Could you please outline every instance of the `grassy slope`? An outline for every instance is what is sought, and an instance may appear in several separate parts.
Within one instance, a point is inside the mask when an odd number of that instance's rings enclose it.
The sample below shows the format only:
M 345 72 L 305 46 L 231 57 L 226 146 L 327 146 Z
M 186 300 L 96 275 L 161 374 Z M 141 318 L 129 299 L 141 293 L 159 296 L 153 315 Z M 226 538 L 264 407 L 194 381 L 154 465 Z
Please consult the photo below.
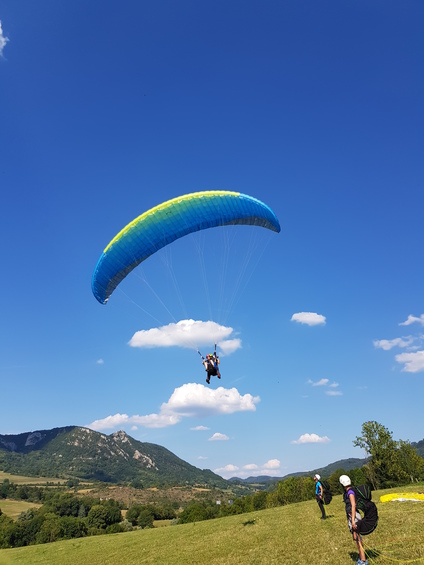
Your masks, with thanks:
M 6 515 L 14 520 L 23 512 L 25 512 L 31 508 L 37 509 L 41 507 L 41 504 L 25 502 L 26 501 L 18 501 L 7 499 L 0 499 L 0 508 L 2 513 Z
M 100 536 L 8 550 L 0 550 L 0 565 L 27 564 L 36 565 L 88 563 L 92 565 L 180 564 L 195 565 L 199 564 L 234 565 L 282 564 L 313 565 L 329 564 L 334 565 L 350 563 L 357 558 L 354 543 L 347 529 L 342 496 L 335 496 L 328 510 L 329 520 L 320 522 L 320 513 L 315 501 L 311 501 L 242 515 L 191 524 L 105 536 Z M 380 492 L 376 492 L 373 497 L 377 502 L 380 516 L 379 527 L 365 541 L 371 553 L 372 563 L 381 565 L 399 560 L 418 560 L 424 563 L 424 503 L 379 503 Z M 418 490 L 424 490 L 422 484 Z
M 43 477 L 28 477 L 21 475 L 15 475 L 7 473 L 0 471 L 0 482 L 2 482 L 6 479 L 18 485 L 22 484 L 33 485 L 44 485 L 47 483 L 55 483 L 63 482 L 63 479 Z

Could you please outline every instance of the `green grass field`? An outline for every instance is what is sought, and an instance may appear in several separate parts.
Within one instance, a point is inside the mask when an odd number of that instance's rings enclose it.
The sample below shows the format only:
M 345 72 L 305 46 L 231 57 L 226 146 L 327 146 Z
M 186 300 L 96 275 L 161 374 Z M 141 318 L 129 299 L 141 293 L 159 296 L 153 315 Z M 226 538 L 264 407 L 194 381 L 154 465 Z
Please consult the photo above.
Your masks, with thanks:
M 327 507 L 328 519 L 321 522 L 319 510 L 315 500 L 257 512 L 190 524 L 165 527 L 104 536 L 92 537 L 14 549 L 0 550 L 0 565 L 16 564 L 47 565 L 51 564 L 70 565 L 85 563 L 92 565 L 186 564 L 246 565 L 271 564 L 296 565 L 346 564 L 353 563 L 357 560 L 356 546 L 347 528 L 342 496 L 335 496 L 331 504 Z M 364 538 L 370 564 L 424 563 L 424 503 L 379 503 L 379 497 L 384 491 L 372 493 L 378 507 L 380 518 L 378 528 L 369 536 Z
M 26 511 L 31 508 L 37 508 L 41 507 L 41 504 L 25 502 L 26 501 L 18 501 L 7 499 L 0 499 L 0 508 L 3 514 L 4 514 L 15 520 L 21 513 Z
M 42 477 L 29 477 L 18 475 L 14 475 L 0 471 L 0 483 L 7 479 L 12 482 L 18 485 L 24 484 L 33 485 L 44 485 L 48 483 L 53 483 L 57 484 L 65 479 L 52 478 Z

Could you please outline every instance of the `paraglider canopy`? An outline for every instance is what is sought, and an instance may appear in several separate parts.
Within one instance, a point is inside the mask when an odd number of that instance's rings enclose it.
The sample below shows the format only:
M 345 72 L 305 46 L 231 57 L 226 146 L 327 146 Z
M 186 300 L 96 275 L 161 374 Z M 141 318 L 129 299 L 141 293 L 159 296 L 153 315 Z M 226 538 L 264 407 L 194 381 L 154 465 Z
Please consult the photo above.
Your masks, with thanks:
M 404 492 L 400 493 L 391 493 L 380 496 L 380 500 L 382 503 L 389 502 L 424 502 L 424 492 Z
M 224 191 L 204 191 L 184 195 L 165 202 L 147 211 L 133 220 L 118 233 L 107 246 L 100 257 L 92 277 L 92 291 L 99 303 L 106 304 L 110 296 L 123 279 L 136 267 L 157 251 L 176 240 L 191 233 L 213 227 L 233 225 L 249 225 L 262 227 L 277 232 L 281 231 L 277 217 L 269 207 L 253 197 L 236 192 Z

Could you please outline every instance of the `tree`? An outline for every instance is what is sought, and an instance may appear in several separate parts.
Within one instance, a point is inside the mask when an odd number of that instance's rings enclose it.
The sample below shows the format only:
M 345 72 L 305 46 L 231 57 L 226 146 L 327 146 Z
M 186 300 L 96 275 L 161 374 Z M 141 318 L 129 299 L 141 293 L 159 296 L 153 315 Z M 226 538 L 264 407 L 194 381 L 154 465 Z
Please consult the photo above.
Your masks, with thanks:
M 140 510 L 137 521 L 139 527 L 143 529 L 147 528 L 151 528 L 153 527 L 154 517 L 153 513 L 151 509 L 147 507 L 145 507 Z
M 137 503 L 135 503 L 131 505 L 126 514 L 126 519 L 134 526 L 137 524 L 138 516 L 142 508 L 143 508 L 141 504 Z
M 205 501 L 203 502 L 194 502 L 190 504 L 187 508 L 183 510 L 179 517 L 179 523 L 185 523 L 201 521 L 210 519 L 218 517 L 219 511 L 219 505 L 214 504 L 212 501 Z M 231 513 L 243 513 L 243 509 L 240 509 L 240 511 Z M 238 500 L 242 499 L 238 499 L 234 502 L 234 506 L 236 506 Z M 242 501 L 240 504 L 243 505 Z
M 123 518 L 122 517 L 121 508 L 122 506 L 119 502 L 112 499 L 110 499 L 103 503 L 106 507 L 108 511 L 108 525 L 121 522 Z
M 308 477 L 300 477 L 301 485 L 301 501 L 312 500 L 315 496 L 315 484 L 314 479 L 310 476 L 306 476 Z
M 174 509 L 169 505 L 167 506 L 153 505 L 148 506 L 150 507 L 154 515 L 154 519 L 157 520 L 175 519 L 176 517 L 176 513 Z
M 28 485 L 20 485 L 17 489 L 17 495 L 19 499 L 24 500 L 28 499 L 29 495 L 29 490 Z
M 0 498 L 2 498 L 3 499 L 8 497 L 9 490 L 10 486 L 10 482 L 9 479 L 4 479 L 2 484 L 0 486 Z
M 365 472 L 374 489 L 377 489 L 393 480 L 396 464 L 396 450 L 397 446 L 392 437 L 392 433 L 387 428 L 375 421 L 367 421 L 362 426 L 362 435 L 355 438 L 353 445 L 365 449 L 366 454 L 371 457 L 370 461 L 363 467 Z
M 339 481 L 340 476 L 342 475 L 349 474 L 342 468 L 338 469 L 332 473 L 328 479 L 328 484 L 329 482 L 330 489 L 333 495 L 340 494 L 342 494 L 344 489 L 343 488 Z
M 348 474 L 350 477 L 353 485 L 360 485 L 368 483 L 367 479 L 366 472 L 365 474 L 366 467 L 363 466 L 362 468 L 355 468 L 351 470 Z
M 64 516 L 60 518 L 61 522 L 61 525 L 63 529 L 63 539 L 69 539 L 82 537 L 87 534 L 87 526 L 84 520 L 82 519 L 71 516 Z
M 289 477 L 289 478 L 281 482 L 278 489 L 279 493 L 281 491 L 282 504 L 288 504 L 298 502 L 302 500 L 302 483 L 299 477 Z
M 64 530 L 62 525 L 60 516 L 52 513 L 47 513 L 39 531 L 37 534 L 36 539 L 37 543 L 50 543 L 58 540 L 63 538 Z
M 108 509 L 103 505 L 98 504 L 92 507 L 88 513 L 87 520 L 88 525 L 93 528 L 102 529 L 106 529 L 107 526 L 110 525 Z
M 267 507 L 275 507 L 280 506 L 284 504 L 283 489 L 283 481 L 279 481 L 276 490 L 273 491 L 268 494 L 267 499 Z
M 253 496 L 253 509 L 256 510 L 261 510 L 266 508 L 267 495 L 266 491 L 257 491 Z
M 424 459 L 419 455 L 409 442 L 400 440 L 398 444 L 398 456 L 400 465 L 405 474 L 407 480 L 412 482 L 420 480 L 424 477 Z
M 13 545 L 14 532 L 16 525 L 13 520 L 9 517 L 3 514 L 0 518 L 0 549 L 12 547 Z
M 82 504 L 79 499 L 75 497 L 72 493 L 56 493 L 48 502 L 46 506 L 50 511 L 57 515 L 62 516 L 78 516 L 80 504 Z

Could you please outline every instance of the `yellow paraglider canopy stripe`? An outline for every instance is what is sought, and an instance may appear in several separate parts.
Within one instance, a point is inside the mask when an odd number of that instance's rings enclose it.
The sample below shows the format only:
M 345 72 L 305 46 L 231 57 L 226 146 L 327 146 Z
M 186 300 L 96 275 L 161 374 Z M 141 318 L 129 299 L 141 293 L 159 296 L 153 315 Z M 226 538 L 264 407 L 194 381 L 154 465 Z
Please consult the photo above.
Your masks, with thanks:
M 98 261 L 92 277 L 92 292 L 100 303 L 105 304 L 114 290 L 131 271 L 150 256 L 178 239 L 194 232 L 214 227 L 220 227 L 232 225 L 245 225 L 262 227 L 280 233 L 280 225 L 274 212 L 264 203 L 250 196 L 236 192 L 217 190 L 197 192 L 180 196 L 162 203 L 140 215 L 122 229 L 107 246 Z
M 109 248 L 123 237 L 137 224 L 149 217 L 168 208 L 177 203 L 181 203 L 185 201 L 190 201 L 199 198 L 214 198 L 217 196 L 232 196 L 236 197 L 241 196 L 239 192 L 218 190 L 216 191 L 205 191 L 197 192 L 174 198 L 156 206 L 143 213 L 128 224 L 112 239 L 103 252 L 106 253 Z

